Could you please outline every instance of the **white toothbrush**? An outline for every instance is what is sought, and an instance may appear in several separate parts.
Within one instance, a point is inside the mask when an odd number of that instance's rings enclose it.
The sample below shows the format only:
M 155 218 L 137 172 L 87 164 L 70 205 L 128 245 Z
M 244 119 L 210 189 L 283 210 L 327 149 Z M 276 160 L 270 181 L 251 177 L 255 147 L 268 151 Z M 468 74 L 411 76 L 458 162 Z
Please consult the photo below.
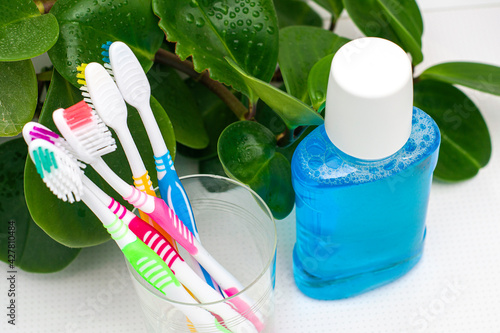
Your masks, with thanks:
M 117 85 L 122 95 L 126 102 L 137 109 L 145 126 L 155 157 L 155 162 L 157 166 L 159 187 L 163 198 L 167 198 L 169 205 L 175 212 L 185 223 L 193 234 L 197 236 L 197 231 L 191 207 L 188 198 L 175 170 L 170 154 L 161 133 L 150 106 L 151 90 L 148 80 L 139 62 L 130 48 L 124 42 L 114 42 L 109 47 L 109 60 L 111 69 Z
M 147 78 L 142 68 L 140 63 L 132 51 L 125 43 L 117 41 L 113 43 L 109 42 L 101 46 L 107 51 L 103 52 L 105 65 L 111 72 L 122 95 L 126 102 L 137 109 L 147 132 L 154 154 L 157 172 L 158 186 L 162 197 L 174 211 L 198 240 L 200 241 L 191 205 L 185 190 L 180 181 L 176 171 L 169 151 L 164 141 L 159 127 L 154 116 L 150 105 L 151 89 Z M 216 285 L 209 275 L 202 267 L 201 271 L 206 281 L 216 289 Z

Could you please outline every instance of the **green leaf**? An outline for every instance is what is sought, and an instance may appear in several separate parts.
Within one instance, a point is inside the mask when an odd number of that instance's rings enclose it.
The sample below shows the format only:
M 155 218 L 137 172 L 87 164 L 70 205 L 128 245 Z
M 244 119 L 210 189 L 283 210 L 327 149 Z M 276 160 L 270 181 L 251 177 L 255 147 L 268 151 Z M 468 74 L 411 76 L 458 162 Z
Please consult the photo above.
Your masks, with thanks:
M 220 98 L 219 98 L 204 85 L 191 79 L 189 79 L 185 82 L 190 89 L 193 96 L 196 96 L 195 101 L 199 110 L 200 110 L 204 126 L 209 139 L 209 143 L 207 147 L 203 149 L 192 149 L 183 145 L 179 145 L 178 149 L 181 154 L 194 158 L 203 159 L 213 157 L 217 155 L 217 145 L 218 139 L 222 131 L 231 123 L 238 121 L 236 116 Z
M 194 96 L 176 71 L 172 68 L 157 63 L 148 73 L 148 77 L 151 87 L 153 95 L 167 112 L 172 123 L 175 134 L 176 140 L 180 143 L 189 147 L 199 149 L 207 147 L 209 140 L 208 136 L 203 124 L 203 121 Z
M 14 136 L 21 132 L 23 126 L 32 119 L 37 105 L 38 92 L 36 74 L 33 66 L 30 60 L 25 60 L 14 62 L 0 62 L 0 136 Z
M 274 3 L 278 19 L 278 24 L 281 29 L 287 26 L 297 25 L 301 25 L 314 26 L 321 27 L 323 22 L 321 17 L 306 3 L 300 0 L 274 0 Z
M 308 77 L 307 84 L 307 88 L 311 99 L 312 105 L 315 110 L 318 110 L 320 107 L 326 100 L 327 89 L 332 60 L 333 61 L 334 53 L 323 58 L 316 63 L 311 70 Z
M 18 138 L 2 144 L 0 150 L 0 260 L 10 264 L 9 260 L 14 258 L 8 256 L 8 248 L 15 254 L 14 266 L 30 272 L 46 273 L 58 271 L 64 268 L 76 258 L 80 250 L 66 247 L 53 240 L 36 225 L 31 218 L 24 199 L 23 176 L 24 165 L 27 157 L 27 147 L 22 138 Z M 14 245 L 16 249 L 8 247 Z
M 349 41 L 349 40 L 324 29 L 313 27 L 294 26 L 280 30 L 280 41 L 279 64 L 288 93 L 306 103 L 310 103 L 307 88 L 307 81 L 309 73 L 315 63 L 327 55 L 336 53 L 339 48 Z
M 278 31 L 277 20 L 272 0 L 248 1 L 233 0 L 217 1 L 197 0 L 187 1 L 153 0 L 153 10 L 160 18 L 160 26 L 165 32 L 169 41 L 176 42 L 176 52 L 182 60 L 192 55 L 195 70 L 201 73 L 208 68 L 211 77 L 242 92 L 255 102 L 255 98 L 246 83 L 228 64 L 223 58 L 230 58 L 247 73 L 269 83 L 275 70 L 278 52 Z
M 59 34 L 58 23 L 54 15 L 50 13 L 41 15 L 35 3 L 31 0 L 11 0 L 9 1 L 2 1 L 0 4 L 0 35 L 0 61 L 13 61 L 29 59 L 39 55 L 47 51 L 56 43 Z
M 452 62 L 448 63 L 444 63 L 433 66 L 425 70 L 421 75 L 421 79 L 432 79 L 453 84 L 460 85 L 495 95 L 500 95 L 500 67 L 480 63 L 462 62 Z
M 431 80 L 423 80 L 415 84 L 414 91 L 414 104 L 429 114 L 437 123 L 441 132 L 441 143 L 438 163 L 434 174 L 436 178 L 447 181 L 459 181 L 471 178 L 477 174 L 479 170 L 487 164 L 491 155 L 491 141 L 487 126 L 476 105 L 460 90 L 449 84 Z
M 333 16 L 334 20 L 337 20 L 342 12 L 344 8 L 344 6 L 342 0 L 312 0 L 331 13 Z
M 218 146 L 219 157 L 227 175 L 248 185 L 261 196 L 273 213 L 276 218 L 281 219 L 286 217 L 292 209 L 294 204 L 294 193 L 291 181 L 291 169 L 289 161 L 281 154 L 276 152 L 276 140 L 273 134 L 265 127 L 255 122 L 241 121 L 232 124 L 225 129 L 221 135 Z
M 226 59 L 230 65 L 238 71 L 247 84 L 254 92 L 260 98 L 280 116 L 287 126 L 288 128 L 293 129 L 302 125 L 319 125 L 323 123 L 323 118 L 306 104 L 294 97 L 269 84 L 247 74 L 230 59 Z
M 101 45 L 108 41 L 123 41 L 131 48 L 141 63 L 143 69 L 147 71 L 152 65 L 155 53 L 159 48 L 164 37 L 158 26 L 158 19 L 151 10 L 151 0 L 118 0 L 114 1 L 108 0 L 58 0 L 51 9 L 51 13 L 55 15 L 59 23 L 60 33 L 58 41 L 48 53 L 53 64 L 62 76 L 74 85 L 78 86 L 76 78 L 76 67 L 82 63 L 98 62 L 102 64 Z
M 302 140 L 306 138 L 308 134 L 310 134 L 313 130 L 317 128 L 317 126 L 308 126 L 307 128 L 303 129 L 303 131 L 294 138 L 293 137 L 293 141 L 291 144 L 284 147 L 277 147 L 277 151 L 287 158 L 287 160 L 291 163 L 295 150 Z
M 257 109 L 255 117 L 255 120 L 270 130 L 273 134 L 278 135 L 282 133 L 287 129 L 286 125 L 283 121 L 277 114 L 277 113 L 273 111 L 271 107 L 270 107 L 261 100 L 259 100 L 257 105 Z
M 421 38 L 423 31 L 423 23 L 420 11 L 415 0 L 367 0 L 363 1 L 355 0 L 344 0 L 344 5 L 350 17 L 361 31 L 367 36 L 384 38 L 392 41 L 401 46 L 404 50 L 412 55 L 412 61 L 414 65 L 421 63 L 423 59 Z
M 86 206 L 80 202 L 72 204 L 62 202 L 49 191 L 38 175 L 32 161 L 26 163 L 25 178 L 26 201 L 31 214 L 36 223 L 48 234 L 57 241 L 71 247 L 86 247 L 103 243 L 109 239 L 109 235 L 103 225 Z M 78 102 L 82 99 L 80 92 L 55 71 L 39 121 L 52 130 L 57 131 L 52 119 L 52 111 L 61 107 L 66 108 Z M 148 138 L 137 111 L 129 106 L 128 113 L 128 125 L 151 177 L 152 182 L 156 185 L 156 175 L 153 155 Z M 175 141 L 171 124 L 165 112 L 156 100 L 152 99 L 151 106 L 168 147 L 172 154 L 175 154 Z M 121 147 L 117 141 L 118 148 L 116 152 L 107 155 L 103 158 L 113 170 L 123 179 L 131 184 L 132 176 L 128 163 Z M 124 204 L 125 203 L 89 165 L 85 170 L 85 174 L 107 193 Z M 126 204 L 130 210 L 130 205 Z

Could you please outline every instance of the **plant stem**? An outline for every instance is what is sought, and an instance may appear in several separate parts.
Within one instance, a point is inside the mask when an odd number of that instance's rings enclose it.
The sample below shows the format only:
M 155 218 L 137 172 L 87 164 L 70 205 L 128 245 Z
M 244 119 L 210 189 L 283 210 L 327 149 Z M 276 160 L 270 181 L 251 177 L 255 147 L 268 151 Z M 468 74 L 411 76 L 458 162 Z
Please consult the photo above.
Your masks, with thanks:
M 337 21 L 333 15 L 332 14 L 332 19 L 328 30 L 332 32 L 333 32 L 336 26 L 336 23 Z
M 197 81 L 202 83 L 220 98 L 233 112 L 240 120 L 245 120 L 249 111 L 238 99 L 234 94 L 221 83 L 210 78 L 209 74 L 206 70 L 202 73 L 198 73 L 194 68 L 193 63 L 187 60 L 182 61 L 178 56 L 173 53 L 163 49 L 159 49 L 155 56 L 155 60 L 156 62 L 168 65 L 188 75 Z
M 36 74 L 37 80 L 38 81 L 51 81 L 52 76 L 54 71 L 50 70 L 48 71 L 47 71 Z
M 250 111 L 246 114 L 245 119 L 248 120 L 254 120 L 255 114 L 256 116 L 257 108 L 257 103 L 253 103 L 250 101 L 249 100 L 250 106 L 249 104 L 249 109 Z

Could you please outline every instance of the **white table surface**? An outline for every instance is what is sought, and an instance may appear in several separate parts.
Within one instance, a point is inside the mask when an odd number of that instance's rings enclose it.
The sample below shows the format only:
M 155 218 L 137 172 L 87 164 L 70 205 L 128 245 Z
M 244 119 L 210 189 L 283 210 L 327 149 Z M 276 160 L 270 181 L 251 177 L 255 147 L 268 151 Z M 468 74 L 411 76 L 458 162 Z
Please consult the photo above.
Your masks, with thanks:
M 425 253 L 420 263 L 408 274 L 394 283 L 354 298 L 340 301 L 319 301 L 308 298 L 298 291 L 293 280 L 291 253 L 295 237 L 295 218 L 294 211 L 286 220 L 277 221 L 279 243 L 277 266 L 275 327 L 277 332 L 475 332 L 500 332 L 500 204 L 500 98 L 464 89 L 482 111 L 490 130 L 493 144 L 493 153 L 490 163 L 472 180 L 456 184 L 433 183 L 428 218 L 428 229 Z M 74 333 L 87 332 L 145 332 L 141 315 L 121 253 L 112 241 L 102 245 L 84 250 L 72 264 L 61 272 L 47 275 L 21 272 L 17 273 L 17 326 L 7 325 L 6 313 L 7 265 L 1 262 L 0 267 L 5 272 L 0 279 L 0 315 L 0 332 Z M 500 0 L 420 0 L 425 28 L 423 43 L 425 60 L 417 69 L 417 73 L 435 63 L 458 60 L 476 61 L 500 65 Z M 352 39 L 361 35 L 349 20 L 343 18 L 335 31 Z M 196 173 L 196 168 L 191 161 L 179 157 L 177 167 L 183 174 Z M 107 287 L 111 284 L 116 286 L 111 290 Z

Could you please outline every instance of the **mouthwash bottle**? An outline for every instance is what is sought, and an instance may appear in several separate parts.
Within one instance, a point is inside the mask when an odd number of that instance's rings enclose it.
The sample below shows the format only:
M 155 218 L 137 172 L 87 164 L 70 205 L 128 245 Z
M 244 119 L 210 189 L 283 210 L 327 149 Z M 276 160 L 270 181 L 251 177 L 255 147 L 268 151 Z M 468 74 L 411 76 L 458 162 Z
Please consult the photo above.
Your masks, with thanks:
M 325 110 L 325 123 L 314 130 L 298 146 L 292 159 L 292 180 L 296 195 L 296 242 L 293 253 L 294 275 L 297 286 L 304 294 L 317 299 L 341 299 L 362 293 L 386 284 L 404 275 L 418 262 L 422 255 L 426 231 L 425 222 L 432 177 L 437 162 L 440 134 L 436 123 L 423 111 L 413 106 L 413 83 L 411 64 L 406 53 L 396 44 L 380 38 L 362 38 L 346 44 L 334 56 L 330 72 Z

